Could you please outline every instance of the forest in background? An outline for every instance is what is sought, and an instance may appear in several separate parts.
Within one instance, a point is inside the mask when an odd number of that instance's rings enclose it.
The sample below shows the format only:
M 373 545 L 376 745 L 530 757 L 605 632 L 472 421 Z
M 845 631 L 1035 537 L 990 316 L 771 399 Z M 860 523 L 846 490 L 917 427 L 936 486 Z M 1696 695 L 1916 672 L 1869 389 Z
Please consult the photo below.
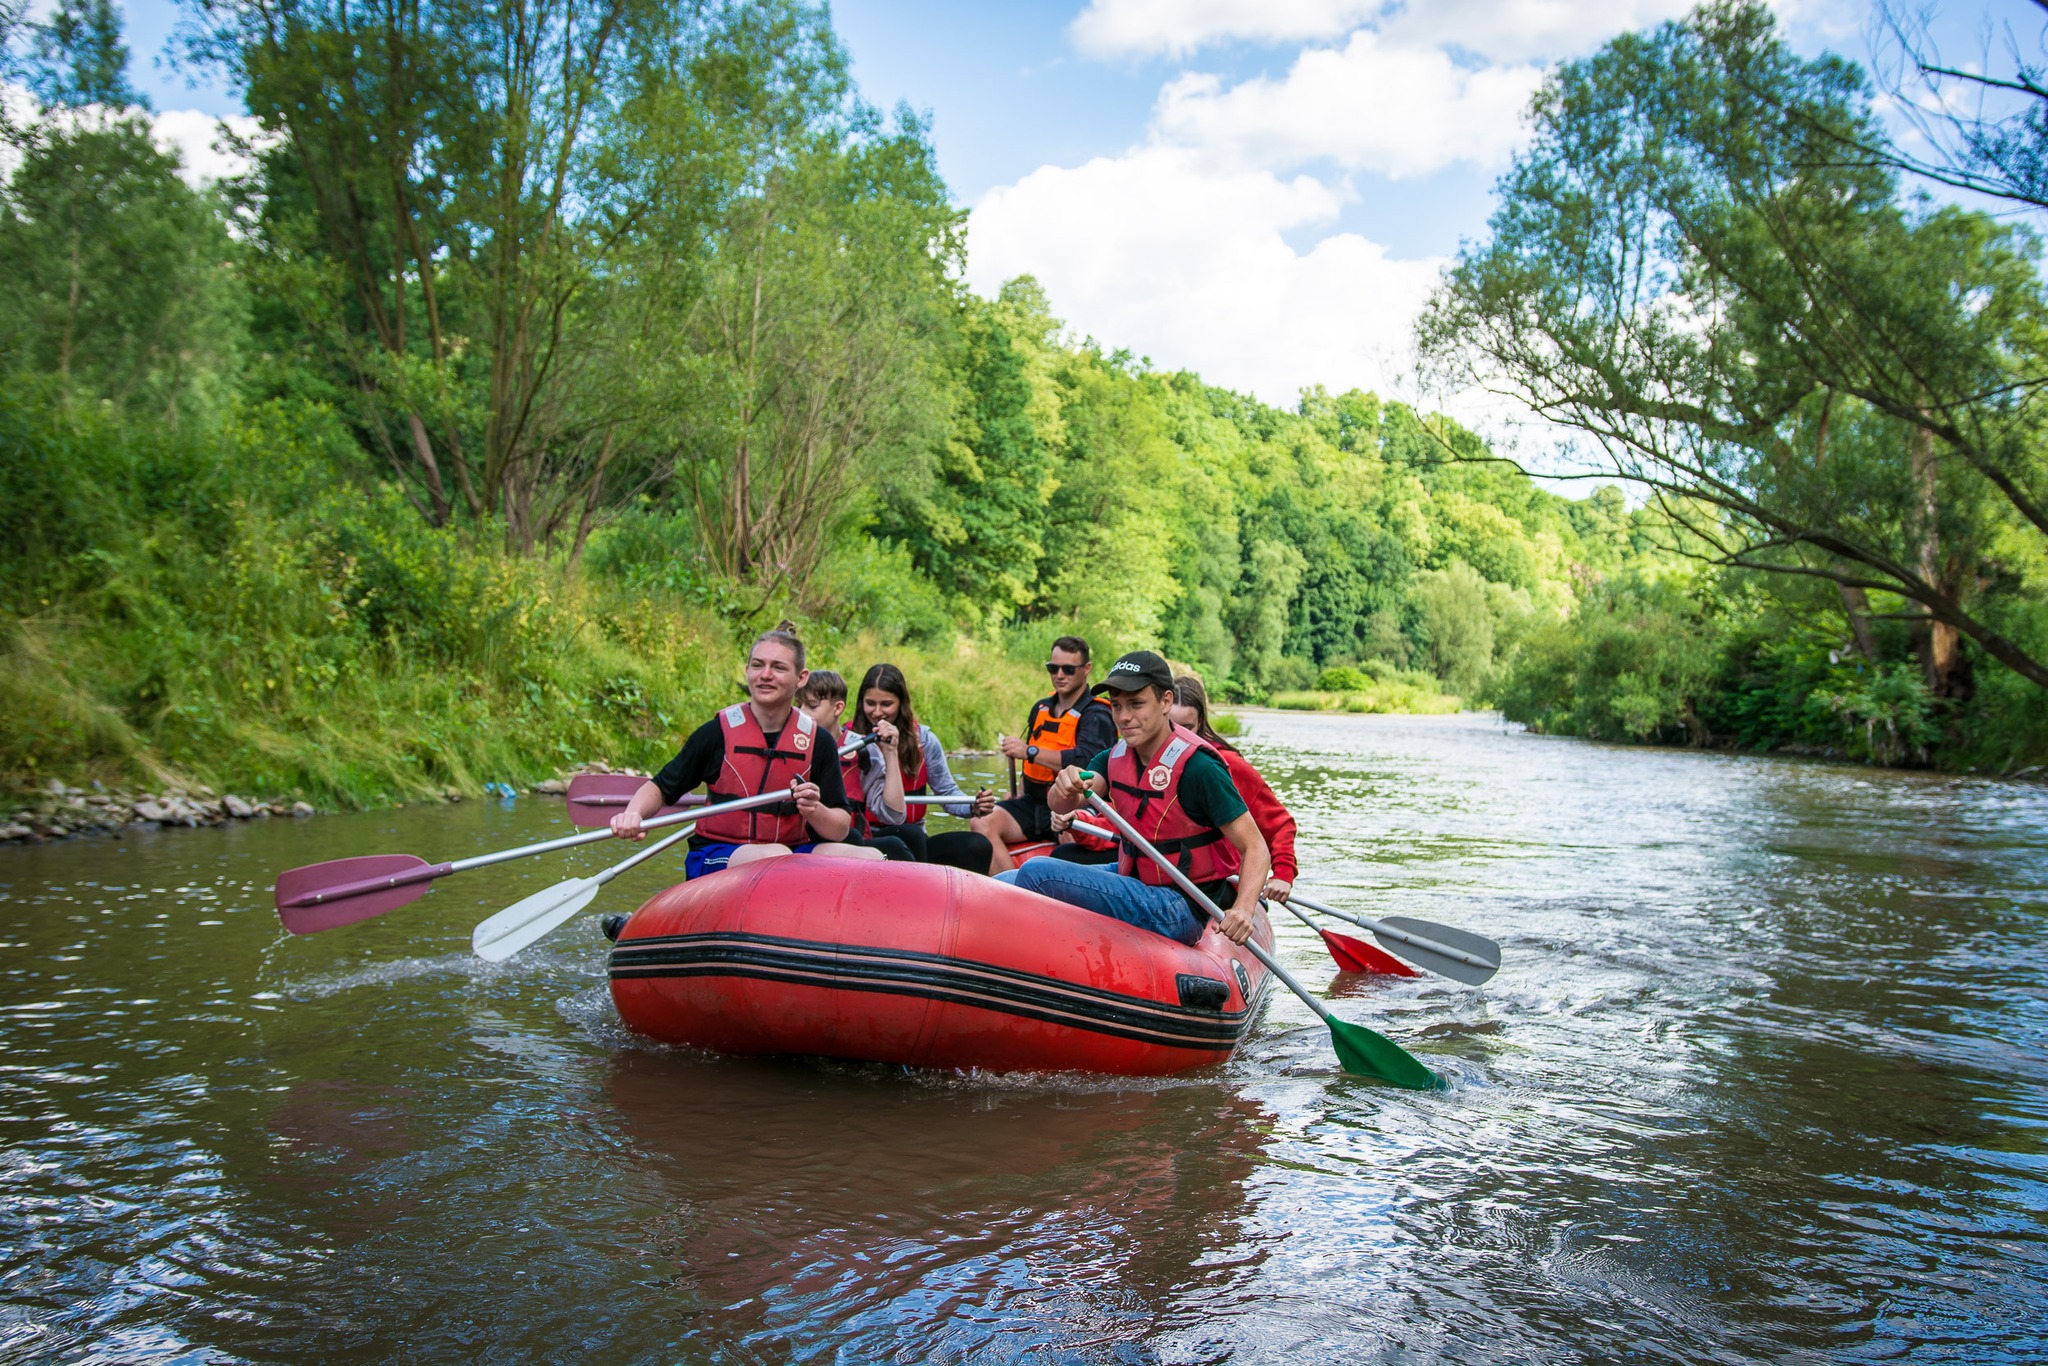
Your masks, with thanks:
M 1944 638 L 1913 583 L 1808 571 L 1756 510 L 1824 509 L 1902 566 L 1930 568 L 1948 615 L 1991 623 L 2023 654 L 2048 636 L 2039 619 L 2041 546 L 1998 498 L 1969 493 L 1968 472 L 1916 454 L 1909 421 L 1838 377 L 1742 409 L 1706 438 L 1719 484 L 1628 463 L 1615 483 L 1567 499 L 1440 416 L 1358 392 L 1307 391 L 1291 411 L 1071 334 L 1034 280 L 977 298 L 961 284 L 964 225 L 910 111 L 864 104 L 823 9 L 791 2 L 688 9 L 630 0 L 373 9 L 328 0 L 208 0 L 189 7 L 186 59 L 216 64 L 242 89 L 263 130 L 241 179 L 194 190 L 151 141 L 109 0 L 63 0 L 45 24 L 12 23 L 3 76 L 33 92 L 0 198 L 0 781 L 202 782 L 352 805 L 551 774 L 582 760 L 649 764 L 732 692 L 753 629 L 788 614 L 843 672 L 886 656 L 905 666 L 927 718 L 954 743 L 985 744 L 1041 691 L 1045 642 L 1077 629 L 1105 654 L 1138 644 L 1196 666 L 1223 697 L 1248 702 L 1436 710 L 1481 704 L 1547 729 L 1612 739 L 1798 748 L 1876 761 L 2014 768 L 2048 749 L 2042 689 L 1959 628 Z M 1558 375 L 1560 353 L 1594 367 L 1591 338 L 1527 344 L 1538 260 L 1588 297 L 1588 231 L 1543 239 L 1533 206 L 1559 200 L 1563 114 L 1504 182 L 1493 242 L 1462 258 L 1425 327 L 1425 349 L 1485 380 Z M 2003 365 L 2037 288 L 2024 232 L 1984 220 L 1943 229 L 1977 243 L 1962 307 L 2005 328 Z M 1596 95 L 1703 77 L 1670 52 L 1625 63 L 1632 40 L 1712 48 L 1714 28 L 1622 39 L 1537 99 L 1597 126 Z M 1756 338 L 1784 322 L 1718 299 L 1753 370 L 1798 374 Z M 1726 399 L 1711 345 L 1671 363 Z M 2023 489 L 2039 459 L 2023 440 L 1994 453 Z M 1895 181 L 1859 186 L 1915 232 Z

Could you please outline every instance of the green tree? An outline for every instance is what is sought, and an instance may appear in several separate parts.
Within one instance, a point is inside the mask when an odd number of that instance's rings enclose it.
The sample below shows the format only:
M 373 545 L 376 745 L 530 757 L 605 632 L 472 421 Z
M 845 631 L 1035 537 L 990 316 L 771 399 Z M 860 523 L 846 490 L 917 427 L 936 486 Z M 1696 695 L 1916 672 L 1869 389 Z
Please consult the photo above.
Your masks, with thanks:
M 1938 695 L 1961 696 L 1970 688 L 1959 636 L 2038 685 L 2048 686 L 2048 669 L 2026 586 L 2048 539 L 2048 470 L 2037 437 L 2048 365 L 2031 243 L 1980 214 L 1906 211 L 1881 147 L 1862 73 L 1834 57 L 1802 62 L 1782 44 L 1758 3 L 1713 3 L 1683 22 L 1615 39 L 1595 57 L 1558 68 L 1533 102 L 1534 139 L 1502 181 L 1491 241 L 1465 250 L 1420 324 L 1424 351 L 1448 378 L 1510 393 L 1547 418 L 1590 435 L 1618 474 L 1655 490 L 1684 547 L 1721 563 L 1832 581 L 1852 617 L 1867 593 L 1898 593 L 1922 615 L 1927 677 Z M 1989 553 L 1996 542 L 2016 547 L 2016 559 Z
M 1046 435 L 1045 407 L 1029 341 L 1016 336 L 1002 306 L 970 301 L 960 319 L 955 373 L 959 387 L 951 436 L 937 451 L 927 482 L 902 484 L 888 491 L 877 530 L 909 546 L 916 564 L 949 594 L 1000 624 L 1036 598 L 1044 546 L 1046 507 L 1054 492 L 1056 452 Z
M 1455 693 L 1474 698 L 1485 690 L 1494 663 L 1495 627 L 1488 599 L 1488 583 L 1475 569 L 1461 561 L 1454 561 L 1442 570 L 1423 570 L 1416 575 L 1408 592 L 1430 668 Z

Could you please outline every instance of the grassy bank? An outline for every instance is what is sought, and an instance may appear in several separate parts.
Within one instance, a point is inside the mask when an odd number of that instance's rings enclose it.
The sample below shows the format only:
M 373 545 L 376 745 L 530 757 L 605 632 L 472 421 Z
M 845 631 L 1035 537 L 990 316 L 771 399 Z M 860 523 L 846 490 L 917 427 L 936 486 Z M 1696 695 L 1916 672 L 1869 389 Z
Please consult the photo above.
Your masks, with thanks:
M 1281 710 L 1389 714 L 1437 715 L 1459 712 L 1465 703 L 1462 697 L 1444 692 L 1436 679 L 1426 674 L 1389 669 L 1377 674 L 1351 668 L 1325 670 L 1318 689 L 1286 691 L 1274 694 L 1269 705 Z
M 500 552 L 493 530 L 432 529 L 377 484 L 335 477 L 349 459 L 338 434 L 308 414 L 271 407 L 241 417 L 221 441 L 115 429 L 105 422 L 41 423 L 21 407 L 0 407 L 0 435 L 11 455 L 0 475 L 8 612 L 0 615 L 0 788 L 40 792 L 50 781 L 166 791 L 203 787 L 351 808 L 533 780 L 590 760 L 644 767 L 665 761 L 688 729 L 739 694 L 741 654 L 760 617 L 718 611 L 689 594 Z M 852 676 L 885 657 L 906 669 L 925 720 L 954 745 L 985 746 L 1019 719 L 1044 682 L 1035 664 L 991 644 L 907 642 L 879 628 L 797 608 L 817 664 Z

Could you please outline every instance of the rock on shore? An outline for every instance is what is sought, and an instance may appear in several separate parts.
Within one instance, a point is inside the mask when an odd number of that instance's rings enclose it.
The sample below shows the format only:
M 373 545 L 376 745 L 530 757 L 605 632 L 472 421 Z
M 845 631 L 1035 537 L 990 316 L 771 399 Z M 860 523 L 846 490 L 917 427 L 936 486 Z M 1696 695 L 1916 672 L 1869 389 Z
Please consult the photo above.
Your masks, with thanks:
M 25 804 L 10 812 L 0 799 L 0 844 L 44 841 L 127 830 L 155 830 L 173 826 L 193 828 L 278 816 L 309 817 L 320 813 L 308 802 L 283 797 L 266 799 L 215 791 L 200 784 L 158 792 L 111 791 L 96 783 L 91 789 L 70 786 L 54 779 Z M 536 781 L 526 790 L 539 795 L 561 796 L 568 788 L 567 776 Z M 614 771 L 608 764 L 595 762 L 576 765 L 573 773 Z M 452 786 L 440 794 L 443 801 L 460 802 L 465 794 Z
M 192 827 L 263 818 L 292 811 L 294 804 L 287 799 L 264 800 L 231 793 L 218 794 L 203 785 L 157 792 L 129 792 L 73 787 L 52 779 L 38 796 L 0 821 L 0 842 L 38 841 L 130 829 L 156 829 L 171 825 Z

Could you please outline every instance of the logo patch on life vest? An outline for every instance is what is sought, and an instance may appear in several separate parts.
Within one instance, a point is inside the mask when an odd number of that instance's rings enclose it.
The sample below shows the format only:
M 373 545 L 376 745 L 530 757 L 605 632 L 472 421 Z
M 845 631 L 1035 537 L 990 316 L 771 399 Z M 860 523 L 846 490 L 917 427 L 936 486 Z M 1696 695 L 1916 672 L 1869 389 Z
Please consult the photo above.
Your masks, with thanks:
M 1239 984 L 1241 997 L 1248 1000 L 1250 993 L 1250 984 L 1247 972 L 1241 960 L 1233 959 L 1232 966 L 1237 980 Z
M 799 731 L 793 738 L 794 748 L 799 752 L 805 752 L 810 748 L 811 738 L 808 734 Z
M 1162 792 L 1167 789 L 1171 781 L 1171 770 L 1163 765 L 1152 768 L 1148 773 L 1147 778 L 1148 783 L 1153 790 Z

